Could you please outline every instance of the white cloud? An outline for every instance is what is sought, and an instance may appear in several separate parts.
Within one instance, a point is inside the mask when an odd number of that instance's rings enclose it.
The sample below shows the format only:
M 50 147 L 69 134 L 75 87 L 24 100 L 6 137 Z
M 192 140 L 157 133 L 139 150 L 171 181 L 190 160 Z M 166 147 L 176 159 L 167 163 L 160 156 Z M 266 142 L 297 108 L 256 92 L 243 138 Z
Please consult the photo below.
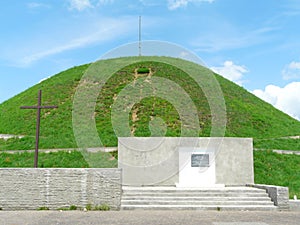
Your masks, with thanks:
M 157 1 L 156 2 L 152 0 L 139 0 L 139 3 L 144 6 L 147 7 L 156 6 L 160 6 L 160 5 L 164 4 L 164 3 Z
M 299 1 L 297 0 L 289 0 L 284 2 L 286 3 L 282 5 L 282 10 L 283 8 L 282 15 L 285 16 L 296 16 L 300 15 L 300 8 Z
M 29 2 L 28 4 L 27 2 L 27 7 L 30 9 L 45 8 L 50 8 L 50 5 L 42 3 L 34 2 Z
M 135 28 L 131 25 L 136 22 L 136 18 L 127 17 L 129 18 L 123 18 L 121 21 L 118 19 L 102 18 L 100 22 L 93 25 L 91 23 L 87 26 L 82 28 L 82 34 L 78 34 L 75 36 L 70 35 L 69 38 L 65 38 L 59 41 L 47 44 L 43 43 L 42 47 L 32 43 L 28 43 L 28 46 L 34 45 L 35 49 L 31 48 L 23 56 L 14 56 L 15 66 L 22 67 L 28 67 L 33 63 L 44 58 L 71 50 L 85 47 L 90 45 L 95 44 L 103 43 L 107 41 L 111 41 L 123 35 L 123 36 L 132 31 Z M 15 59 L 18 58 L 18 60 Z
M 90 1 L 91 0 L 69 0 L 70 7 L 68 8 L 71 10 L 75 10 L 82 11 L 88 8 L 93 8 L 93 6 Z
M 292 69 L 299 69 L 300 71 L 300 62 L 293 62 L 291 63 L 290 63 L 289 67 Z
M 204 2 L 211 3 L 215 1 L 213 0 L 168 0 L 168 7 L 170 10 L 174 10 L 181 7 L 185 7 L 190 3 Z
M 204 34 L 202 33 L 192 40 L 191 39 L 191 43 L 196 49 L 196 51 L 214 52 L 226 50 L 238 49 L 252 46 L 264 43 L 270 41 L 272 37 L 271 33 L 278 28 L 266 27 L 261 28 L 254 30 L 244 31 L 243 29 L 237 28 L 230 24 L 229 23 L 217 21 L 212 25 L 210 26 L 208 31 Z M 215 35 L 216 33 L 221 35 Z
M 70 7 L 68 8 L 71 10 L 73 10 L 82 11 L 89 8 L 93 8 L 108 4 L 110 4 L 114 3 L 114 0 L 69 0 Z
M 288 80 L 300 78 L 300 62 L 295 62 L 293 61 L 282 70 L 282 75 L 284 80 Z
M 107 4 L 110 4 L 114 2 L 114 0 L 99 0 L 99 4 L 103 5 Z
M 300 82 L 292 82 L 282 88 L 274 85 L 270 85 L 266 86 L 265 90 L 254 90 L 253 93 L 254 94 L 258 97 L 271 104 L 275 107 L 293 117 L 299 120 L 300 120 Z
M 234 62 L 230 61 L 225 61 L 222 67 L 211 67 L 211 71 L 212 70 L 216 73 L 221 75 L 226 78 L 240 85 L 244 82 L 243 79 L 244 74 L 248 72 L 248 71 L 245 66 L 235 65 Z

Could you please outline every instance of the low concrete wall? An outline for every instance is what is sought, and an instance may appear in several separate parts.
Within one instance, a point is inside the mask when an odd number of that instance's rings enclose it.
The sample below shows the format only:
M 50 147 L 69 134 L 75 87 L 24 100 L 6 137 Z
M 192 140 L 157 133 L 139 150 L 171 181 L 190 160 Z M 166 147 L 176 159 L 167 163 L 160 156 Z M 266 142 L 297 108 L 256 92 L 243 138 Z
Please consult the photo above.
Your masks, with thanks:
M 17 169 L 9 168 L 7 169 L 0 169 L 0 208 L 4 210 L 35 210 L 41 207 L 47 207 L 50 209 L 56 209 L 73 205 L 84 208 L 87 204 L 96 205 L 108 204 L 114 211 L 120 209 L 121 195 L 121 169 L 32 169 L 27 168 Z
M 269 196 L 272 200 L 273 201 L 275 206 L 278 206 L 279 210 L 288 210 L 290 209 L 289 200 L 289 191 L 288 187 L 277 186 L 269 185 L 251 184 L 246 185 L 248 186 L 263 189 L 265 189 Z

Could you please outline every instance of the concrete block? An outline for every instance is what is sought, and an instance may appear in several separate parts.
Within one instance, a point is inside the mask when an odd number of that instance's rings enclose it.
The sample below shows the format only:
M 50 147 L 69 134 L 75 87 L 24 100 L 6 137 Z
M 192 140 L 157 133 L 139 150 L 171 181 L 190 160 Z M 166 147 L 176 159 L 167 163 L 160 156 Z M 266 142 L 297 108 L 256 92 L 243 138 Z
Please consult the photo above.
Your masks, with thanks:
M 212 165 L 215 167 L 213 176 L 216 178 L 210 179 L 215 183 L 209 185 L 244 185 L 248 183 L 254 183 L 253 154 L 252 138 L 205 138 L 183 137 L 151 137 L 147 138 L 143 137 L 125 137 L 119 139 L 118 147 L 119 155 L 118 167 L 123 170 L 123 185 L 141 186 L 154 185 L 159 185 L 174 186 L 179 183 L 179 176 L 183 166 L 179 164 L 179 151 L 184 148 L 193 149 L 200 149 L 202 153 L 208 152 L 213 153 L 214 157 Z M 204 182 L 195 182 L 199 185 Z
M 50 209 L 56 209 L 73 205 L 80 207 L 84 207 L 88 204 L 97 205 L 106 204 L 116 210 L 120 209 L 121 193 L 121 178 L 122 174 L 120 169 L 33 169 L 29 168 L 17 169 L 9 168 L 7 169 L 0 169 L 0 175 L 1 179 L 0 186 L 0 207 L 4 210 L 35 210 L 41 207 L 47 207 Z

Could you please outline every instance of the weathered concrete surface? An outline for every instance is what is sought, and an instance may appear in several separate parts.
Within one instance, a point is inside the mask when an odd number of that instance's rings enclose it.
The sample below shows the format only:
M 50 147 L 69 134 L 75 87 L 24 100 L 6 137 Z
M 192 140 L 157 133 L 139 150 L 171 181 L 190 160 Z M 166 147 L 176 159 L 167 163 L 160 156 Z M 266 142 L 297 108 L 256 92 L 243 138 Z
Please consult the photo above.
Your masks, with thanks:
M 288 210 L 290 209 L 289 200 L 289 191 L 288 187 L 276 186 L 272 185 L 254 184 L 248 184 L 247 186 L 258 188 L 266 190 L 267 193 L 274 203 L 275 206 L 278 206 L 279 210 Z
M 39 152 L 49 153 L 52 152 L 58 152 L 63 151 L 61 152 L 79 151 L 86 151 L 91 153 L 104 152 L 113 152 L 118 150 L 118 148 L 116 147 L 98 147 L 96 148 L 87 148 L 83 150 L 79 148 L 70 148 L 52 149 L 39 149 Z M 10 153 L 11 154 L 15 154 L 27 152 L 31 153 L 36 151 L 33 149 L 29 150 L 1 150 L 0 152 Z
M 7 139 L 16 138 L 23 138 L 24 136 L 23 135 L 19 135 L 5 134 L 0 134 L 0 139 L 9 140 Z
M 0 169 L 0 175 L 1 179 L 0 186 L 0 208 L 3 210 L 35 210 L 41 207 L 46 207 L 52 209 L 56 209 L 73 205 L 80 207 L 84 207 L 88 204 L 97 205 L 107 204 L 113 209 L 120 209 L 121 193 L 121 170 L 117 169 L 33 169 L 29 168 L 17 169 L 8 168 L 10 169 Z
M 216 184 L 235 185 L 244 185 L 248 183 L 254 183 L 253 154 L 252 138 L 196 138 L 180 137 L 176 138 L 172 137 L 155 137 L 147 138 L 127 137 L 125 138 L 119 138 L 118 149 L 119 168 L 123 168 L 123 185 L 135 185 L 139 186 L 146 185 L 175 185 L 179 182 L 179 178 L 178 174 L 180 170 L 179 161 L 179 154 L 178 152 L 180 148 L 196 148 L 215 153 L 215 158 Z

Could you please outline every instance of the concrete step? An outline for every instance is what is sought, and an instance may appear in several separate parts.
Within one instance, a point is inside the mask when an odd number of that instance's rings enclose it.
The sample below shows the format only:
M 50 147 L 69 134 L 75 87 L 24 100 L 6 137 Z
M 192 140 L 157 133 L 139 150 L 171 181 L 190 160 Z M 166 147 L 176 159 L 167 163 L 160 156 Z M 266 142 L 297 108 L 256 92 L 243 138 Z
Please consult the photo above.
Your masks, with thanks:
M 199 192 L 208 192 L 213 193 L 224 192 L 242 192 L 246 191 L 249 193 L 259 193 L 266 192 L 264 191 L 266 190 L 249 187 L 243 187 L 239 188 L 235 187 L 236 188 L 231 187 L 227 188 L 228 187 L 222 188 L 185 188 L 167 187 L 163 187 L 159 188 L 155 187 L 123 187 L 123 192 L 146 192 L 144 193 L 151 192 L 171 193 L 178 192 L 178 193 L 185 192 L 192 192 L 190 193 Z
M 252 206 L 259 205 L 266 205 L 273 206 L 274 204 L 270 201 L 239 201 L 241 200 L 235 201 L 189 201 L 183 200 L 179 201 L 175 200 L 161 200 L 157 201 L 158 200 L 152 200 L 148 199 L 150 200 L 123 200 L 122 199 L 121 204 L 128 205 L 204 205 L 223 205 L 221 206 L 228 205 L 245 205 L 249 206 L 254 205 Z
M 186 201 L 209 201 L 207 200 L 214 201 L 239 201 L 237 200 L 244 201 L 270 201 L 270 198 L 266 196 L 260 197 L 252 197 L 254 196 L 246 197 L 239 197 L 235 196 L 231 197 L 226 197 L 212 196 L 214 197 L 208 196 L 159 196 L 161 197 L 155 196 L 124 196 L 123 195 L 122 200 L 158 200 L 156 201 L 167 200 Z
M 263 200 L 243 200 L 238 198 L 234 200 L 222 199 L 217 200 L 215 199 L 197 199 L 193 200 L 189 199 L 180 199 L 174 198 L 170 199 L 150 199 L 152 198 L 146 199 L 141 199 L 135 198 L 137 199 L 122 199 L 121 202 L 127 204 L 127 203 L 138 204 L 154 204 L 158 203 L 175 204 L 183 204 L 185 205 L 189 203 L 192 204 L 206 204 L 210 203 L 223 204 L 221 203 L 228 204 L 234 204 L 238 203 L 239 204 L 241 203 L 250 204 L 252 203 L 253 205 L 260 204 L 274 204 L 269 200 L 271 199 Z
M 255 197 L 260 198 L 258 197 L 263 197 L 267 196 L 267 193 L 257 193 L 237 192 L 216 192 L 212 193 L 206 192 L 207 193 L 199 192 L 178 192 L 170 193 L 172 192 L 167 193 L 155 192 L 130 192 L 132 193 L 123 192 L 123 195 L 126 196 L 136 196 L 143 197 L 141 196 L 153 197 L 157 197 L 161 196 L 165 197 L 168 196 L 187 197 L 192 197 L 196 196 L 201 197 Z
M 248 187 L 229 187 L 207 188 L 189 188 L 167 187 L 123 187 L 123 191 L 121 203 L 121 209 L 126 210 L 133 210 L 137 209 L 150 210 L 173 209 L 194 210 L 257 210 L 261 211 L 270 210 L 276 210 L 277 208 L 268 196 L 265 190 Z
M 276 211 L 278 207 L 272 206 L 258 206 L 238 205 L 225 205 L 227 206 L 221 205 L 211 205 L 207 206 L 197 205 L 198 206 L 192 205 L 141 205 L 122 205 L 120 210 L 200 210 L 204 211 L 208 210 L 221 211 Z
M 222 195 L 232 195 L 236 196 L 237 194 L 244 195 L 249 196 L 247 195 L 264 196 L 266 193 L 266 191 L 261 189 L 251 188 L 245 187 L 247 188 L 225 188 L 205 189 L 199 188 L 197 189 L 193 188 L 189 189 L 183 188 L 175 188 L 169 187 L 171 188 L 162 187 L 161 189 L 155 188 L 147 188 L 143 187 L 141 188 L 123 188 L 123 194 L 126 195 L 146 195 L 150 196 L 165 195 L 163 196 L 172 195 L 179 195 L 177 196 L 186 195 L 190 196 L 199 195 L 205 196 Z
M 254 192 L 258 192 L 263 191 L 262 189 L 254 188 L 255 187 L 241 186 L 224 186 L 218 187 L 220 186 L 206 187 L 185 187 L 165 186 L 125 186 L 125 185 L 121 188 L 125 191 L 135 190 L 144 191 L 148 190 L 149 191 L 158 191 L 156 190 L 163 191 L 200 191 L 198 190 L 205 191 L 218 191 L 222 190 L 231 191 L 236 191 L 245 190 Z

